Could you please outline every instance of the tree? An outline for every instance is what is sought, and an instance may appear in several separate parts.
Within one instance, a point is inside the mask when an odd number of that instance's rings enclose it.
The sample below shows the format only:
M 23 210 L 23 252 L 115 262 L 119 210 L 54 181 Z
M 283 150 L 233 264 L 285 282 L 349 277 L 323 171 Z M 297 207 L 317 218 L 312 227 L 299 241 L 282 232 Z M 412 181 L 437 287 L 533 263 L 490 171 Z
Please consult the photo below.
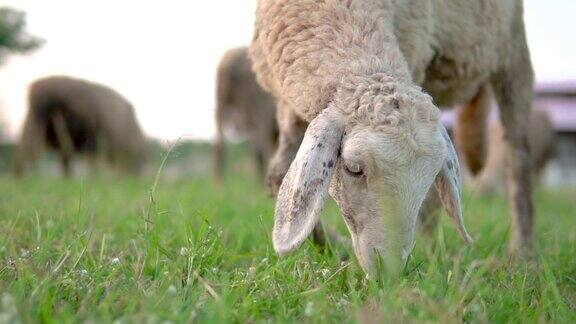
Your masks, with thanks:
M 22 54 L 37 49 L 43 44 L 44 40 L 28 34 L 25 29 L 26 27 L 26 16 L 24 12 L 6 7 L 0 7 L 0 65 L 3 64 L 7 56 L 13 54 Z

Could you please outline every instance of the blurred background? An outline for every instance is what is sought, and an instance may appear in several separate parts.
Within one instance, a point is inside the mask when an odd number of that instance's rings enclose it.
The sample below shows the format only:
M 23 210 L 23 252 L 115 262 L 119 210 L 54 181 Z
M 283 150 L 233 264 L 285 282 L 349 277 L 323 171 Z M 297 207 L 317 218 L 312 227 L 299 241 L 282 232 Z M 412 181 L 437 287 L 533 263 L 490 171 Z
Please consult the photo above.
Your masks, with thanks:
M 4 151 L 9 151 L 20 137 L 27 111 L 27 94 L 29 85 L 39 78 L 52 75 L 64 75 L 96 82 L 114 89 L 132 103 L 139 123 L 146 137 L 161 146 L 179 139 L 198 143 L 207 154 L 194 163 L 198 172 L 210 172 L 210 145 L 217 139 L 215 122 L 216 72 L 223 55 L 230 48 L 248 45 L 252 36 L 256 0 L 180 1 L 143 1 L 2 0 L 0 6 L 24 13 L 26 35 L 37 37 L 38 45 L 21 51 L 0 50 L 0 136 Z M 554 152 L 544 171 L 544 182 L 550 186 L 576 185 L 576 44 L 570 35 L 576 30 L 573 15 L 576 10 L 576 0 L 525 0 L 525 20 L 530 48 L 537 79 L 537 93 L 536 108 L 546 111 L 555 133 Z M 451 127 L 454 117 L 450 111 L 444 115 L 445 124 Z M 5 157 L 1 168 L 7 171 L 10 167 Z

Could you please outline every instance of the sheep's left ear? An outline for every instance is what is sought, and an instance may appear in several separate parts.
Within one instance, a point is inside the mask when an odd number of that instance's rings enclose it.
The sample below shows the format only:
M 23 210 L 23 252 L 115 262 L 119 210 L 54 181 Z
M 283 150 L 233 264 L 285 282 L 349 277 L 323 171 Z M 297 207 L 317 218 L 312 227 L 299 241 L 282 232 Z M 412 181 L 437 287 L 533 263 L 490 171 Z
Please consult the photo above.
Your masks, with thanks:
M 292 251 L 298 247 L 310 234 L 318 221 L 337 161 L 344 129 L 343 117 L 332 108 L 327 108 L 309 124 L 297 154 L 281 184 L 277 200 L 275 214 L 275 221 L 273 233 L 273 242 L 275 250 L 281 255 Z
M 440 171 L 436 178 L 435 183 L 438 192 L 443 205 L 449 215 L 456 224 L 460 234 L 466 243 L 472 243 L 472 239 L 467 232 L 464 224 L 461 200 L 462 195 L 461 190 L 461 178 L 459 162 L 454 146 L 445 128 L 441 125 L 440 125 L 446 148 L 446 156 L 444 162 Z

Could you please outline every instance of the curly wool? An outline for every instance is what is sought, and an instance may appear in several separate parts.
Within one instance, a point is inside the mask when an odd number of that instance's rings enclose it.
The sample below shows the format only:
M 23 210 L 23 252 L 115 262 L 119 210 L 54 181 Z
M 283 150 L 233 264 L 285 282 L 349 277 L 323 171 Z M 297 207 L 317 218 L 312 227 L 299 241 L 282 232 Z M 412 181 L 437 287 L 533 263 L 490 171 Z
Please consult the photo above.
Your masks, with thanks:
M 364 125 L 383 132 L 415 121 L 437 121 L 440 117 L 440 112 L 433 104 L 431 97 L 423 92 L 419 87 L 412 86 L 397 82 L 391 77 L 382 73 L 377 73 L 369 77 L 356 77 L 348 78 L 347 82 L 343 82 L 337 90 L 334 99 L 334 104 L 347 119 L 351 128 L 355 125 Z
M 344 83 L 354 82 L 352 75 L 362 76 L 385 72 L 410 80 L 410 74 L 398 48 L 390 48 L 384 44 L 396 44 L 390 17 L 391 12 L 385 2 L 327 0 L 322 2 L 314 1 L 260 1 L 256 26 L 257 34 L 250 52 L 255 62 L 254 67 L 264 87 L 287 102 L 299 116 L 309 121 L 325 108 L 339 87 Z

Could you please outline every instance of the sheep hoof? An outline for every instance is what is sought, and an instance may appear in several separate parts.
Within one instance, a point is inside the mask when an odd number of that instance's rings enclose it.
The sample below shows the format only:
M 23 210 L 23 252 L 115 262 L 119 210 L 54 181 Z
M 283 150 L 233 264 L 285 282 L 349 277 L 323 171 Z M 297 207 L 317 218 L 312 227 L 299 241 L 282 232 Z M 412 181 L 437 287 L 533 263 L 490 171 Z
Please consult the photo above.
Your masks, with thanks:
M 530 242 L 519 242 L 519 240 L 512 240 L 509 249 L 509 255 L 512 260 L 521 262 L 534 260 L 536 256 L 536 253 L 532 243 Z

